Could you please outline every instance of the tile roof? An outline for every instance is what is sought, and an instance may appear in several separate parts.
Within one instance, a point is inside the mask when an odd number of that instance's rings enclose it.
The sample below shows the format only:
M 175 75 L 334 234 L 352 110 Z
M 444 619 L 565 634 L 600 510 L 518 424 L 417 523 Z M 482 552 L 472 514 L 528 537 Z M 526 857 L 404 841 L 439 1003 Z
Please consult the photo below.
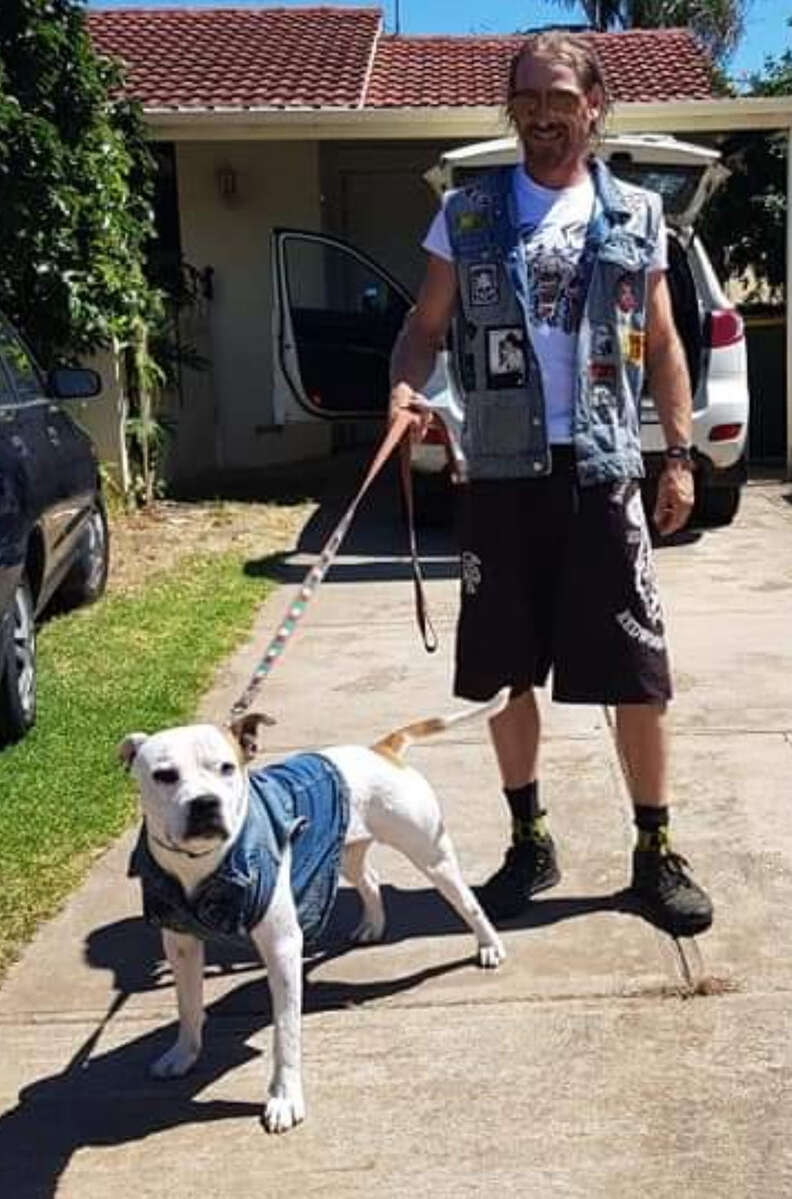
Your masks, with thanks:
M 366 107 L 416 107 L 456 105 L 502 105 L 511 55 L 524 39 L 519 36 L 483 37 L 418 37 L 384 36 L 379 39 L 375 61 L 366 96 Z M 620 33 L 585 33 L 570 35 L 594 47 L 614 101 L 650 101 L 709 98 L 713 93 L 708 59 L 689 29 L 665 29 L 661 30 L 633 30 Z
M 313 7 L 309 8 L 121 9 L 88 11 L 86 17 L 92 41 L 99 51 L 125 60 L 127 91 L 147 108 L 357 107 L 361 104 L 371 58 L 382 19 L 379 8 Z
M 383 36 L 380 9 L 324 6 L 300 8 L 134 9 L 90 10 L 85 16 L 96 48 L 125 60 L 128 92 L 149 109 L 295 108 L 385 108 L 499 106 L 502 102 L 510 57 L 523 38 L 519 36 Z M 655 101 L 708 98 L 712 93 L 709 61 L 689 29 L 572 34 L 594 46 L 616 101 Z

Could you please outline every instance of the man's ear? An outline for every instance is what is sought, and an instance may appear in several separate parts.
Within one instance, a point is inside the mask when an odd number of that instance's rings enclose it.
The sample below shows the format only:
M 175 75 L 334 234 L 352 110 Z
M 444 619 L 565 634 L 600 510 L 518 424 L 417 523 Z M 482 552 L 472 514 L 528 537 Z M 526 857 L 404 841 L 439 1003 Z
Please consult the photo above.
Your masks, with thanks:
M 269 715 L 262 713 L 250 713 L 233 720 L 229 726 L 231 732 L 240 747 L 244 762 L 249 762 L 255 757 L 259 750 L 259 731 L 262 727 L 275 725 L 276 721 Z
M 590 90 L 586 93 L 586 99 L 588 106 L 591 123 L 589 128 L 591 135 L 599 132 L 602 119 L 605 108 L 605 96 L 603 90 L 598 84 L 594 84 Z
M 119 744 L 117 748 L 118 756 L 128 771 L 130 769 L 137 754 L 143 743 L 148 739 L 148 735 L 140 732 L 136 732 L 126 736 Z

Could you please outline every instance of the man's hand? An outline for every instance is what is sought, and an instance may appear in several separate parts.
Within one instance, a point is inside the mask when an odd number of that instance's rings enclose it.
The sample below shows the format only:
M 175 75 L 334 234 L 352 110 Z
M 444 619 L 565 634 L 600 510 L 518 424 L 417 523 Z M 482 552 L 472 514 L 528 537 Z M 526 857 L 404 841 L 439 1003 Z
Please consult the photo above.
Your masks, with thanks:
M 670 460 L 666 464 L 659 478 L 657 498 L 653 516 L 654 523 L 660 535 L 665 537 L 681 529 L 689 517 L 694 501 L 694 488 L 692 471 L 687 463 Z
M 404 382 L 400 382 L 391 390 L 389 404 L 389 424 L 393 423 L 399 413 L 408 412 L 411 438 L 415 441 L 422 441 L 432 421 L 432 415 L 431 410 L 425 397 Z

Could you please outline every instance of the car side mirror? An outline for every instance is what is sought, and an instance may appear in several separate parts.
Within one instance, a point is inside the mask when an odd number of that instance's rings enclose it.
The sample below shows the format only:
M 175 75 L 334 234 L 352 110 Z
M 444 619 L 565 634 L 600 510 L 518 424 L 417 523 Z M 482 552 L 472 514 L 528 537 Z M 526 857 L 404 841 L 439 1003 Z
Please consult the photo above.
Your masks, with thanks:
M 55 398 L 63 400 L 69 400 L 94 397 L 102 391 L 102 382 L 100 374 L 93 369 L 72 367 L 58 367 L 49 372 L 48 379 L 48 386 L 50 394 Z

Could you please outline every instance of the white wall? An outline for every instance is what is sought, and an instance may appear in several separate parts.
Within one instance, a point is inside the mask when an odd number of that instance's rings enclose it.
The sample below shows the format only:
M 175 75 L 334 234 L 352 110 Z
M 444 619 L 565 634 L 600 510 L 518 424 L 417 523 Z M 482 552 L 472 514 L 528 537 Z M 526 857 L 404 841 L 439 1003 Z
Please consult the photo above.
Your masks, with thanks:
M 111 350 L 98 352 L 94 357 L 82 356 L 79 362 L 82 366 L 96 370 L 102 379 L 102 389 L 99 395 L 86 400 L 63 401 L 64 406 L 72 416 L 91 436 L 100 462 L 107 470 L 119 496 L 125 495 L 129 482 L 129 474 L 124 435 L 124 422 L 126 414 L 126 397 L 119 359 Z
M 211 379 L 186 377 L 181 420 L 190 426 L 177 459 L 177 472 L 248 471 L 270 463 L 320 454 L 329 448 L 330 430 L 324 426 L 272 428 L 272 377 L 270 231 L 274 225 L 320 229 L 320 189 L 317 145 L 313 142 L 208 143 L 198 142 L 177 145 L 177 162 L 182 248 L 185 259 L 199 269 L 214 267 L 214 299 L 206 307 L 205 351 L 211 358 Z M 217 172 L 229 166 L 235 171 L 237 195 L 231 200 L 220 197 Z

